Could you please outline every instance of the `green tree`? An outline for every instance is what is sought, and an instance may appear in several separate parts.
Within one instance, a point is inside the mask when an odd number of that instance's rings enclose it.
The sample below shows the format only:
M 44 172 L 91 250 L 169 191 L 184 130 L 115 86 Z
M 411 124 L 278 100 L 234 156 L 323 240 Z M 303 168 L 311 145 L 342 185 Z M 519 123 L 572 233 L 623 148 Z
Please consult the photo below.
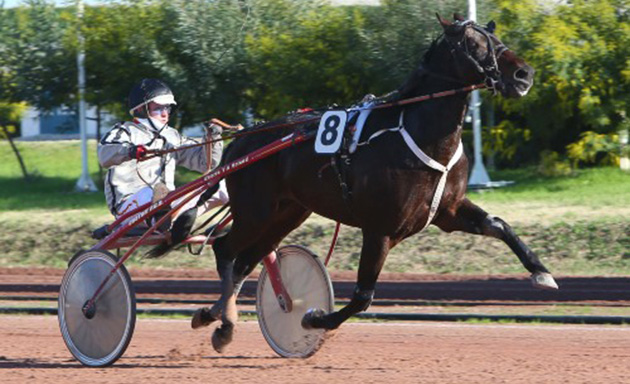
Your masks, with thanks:
M 26 103 L 9 103 L 0 101 L 0 139 L 6 139 L 15 155 L 25 180 L 29 180 L 30 176 L 28 172 L 22 157 L 18 148 L 13 141 L 13 137 L 17 134 L 18 130 L 17 127 L 26 108 Z
M 160 77 L 161 73 L 152 61 L 156 47 L 156 37 L 161 27 L 164 13 L 160 2 L 154 1 L 129 0 L 118 3 L 112 3 L 105 6 L 92 6 L 86 7 L 81 29 L 85 39 L 86 65 L 86 100 L 100 110 L 106 110 L 122 119 L 129 118 L 126 99 L 131 87 L 143 78 Z
M 163 3 L 164 21 L 156 37 L 156 49 L 152 51 L 151 62 L 173 88 L 176 94 L 180 123 L 184 125 L 203 121 L 215 116 L 227 119 L 240 118 L 245 105 L 243 101 L 244 88 L 248 83 L 245 53 L 243 43 L 244 29 L 250 27 L 251 18 L 250 9 L 246 2 L 234 0 L 197 0 L 189 1 L 177 0 Z
M 4 8 L 2 3 L 0 7 L 0 100 L 6 100 L 11 99 L 15 91 L 13 78 L 14 76 L 14 72 L 10 66 L 11 48 L 13 44 L 12 37 L 12 31 L 16 29 L 16 21 L 14 13 Z
M 398 87 L 418 64 L 431 41 L 437 37 L 441 31 L 435 17 L 436 11 L 448 14 L 466 9 L 464 0 L 440 1 L 437 5 L 431 1 L 383 0 L 381 7 L 334 7 L 321 2 L 278 0 L 254 1 L 256 27 L 246 38 L 253 84 L 249 93 L 256 110 L 266 117 L 271 117 L 301 106 L 322 106 L 334 103 L 348 104 L 359 99 L 366 93 L 382 94 Z
M 8 16 L 15 18 L 10 22 L 12 29 L 3 33 L 5 39 L 4 48 L 3 66 L 10 75 L 11 79 L 10 93 L 6 97 L 14 101 L 25 101 L 41 110 L 47 110 L 63 104 L 71 105 L 75 94 L 77 73 L 75 52 L 69 48 L 70 31 L 68 27 L 71 21 L 71 16 L 68 10 L 55 8 L 54 4 L 43 0 L 27 0 L 24 7 L 19 7 L 11 11 Z
M 441 34 L 442 30 L 436 19 L 436 12 L 450 19 L 454 13 L 459 13 L 465 17 L 467 10 L 467 0 L 445 0 L 437 2 L 430 0 L 383 0 L 380 7 L 368 7 L 363 10 L 366 16 L 365 24 L 361 31 L 362 39 L 365 44 L 365 49 L 367 69 L 367 77 L 371 83 L 371 92 L 377 94 L 389 92 L 399 86 L 419 64 L 424 54 L 432 42 Z M 479 6 L 479 20 L 485 19 L 485 7 Z
M 316 6 L 298 1 L 279 0 L 270 2 L 277 7 L 270 10 L 264 9 L 260 14 L 256 30 L 248 35 L 246 42 L 250 60 L 249 67 L 254 81 L 248 93 L 256 111 L 266 117 L 272 117 L 302 106 L 319 106 L 335 103 L 347 103 L 355 99 L 367 89 L 363 68 L 365 67 L 363 57 L 359 54 L 361 43 L 358 31 L 363 24 L 362 16 L 357 12 L 349 12 L 347 9 L 320 4 Z M 279 15 L 281 8 L 286 14 Z M 267 19 L 271 13 L 274 19 Z M 286 24 L 280 20 L 287 20 Z
M 578 0 L 545 8 L 539 2 L 532 0 L 495 0 L 498 22 L 498 33 L 504 41 L 537 70 L 534 87 L 526 98 L 516 101 L 498 101 L 501 117 L 531 131 L 531 140 L 520 147 L 517 161 L 534 160 L 531 154 L 538 154 L 542 149 L 564 152 L 568 143 L 578 141 L 582 132 L 610 133 L 616 130 L 630 102 L 630 2 L 626 0 L 602 0 L 590 1 Z

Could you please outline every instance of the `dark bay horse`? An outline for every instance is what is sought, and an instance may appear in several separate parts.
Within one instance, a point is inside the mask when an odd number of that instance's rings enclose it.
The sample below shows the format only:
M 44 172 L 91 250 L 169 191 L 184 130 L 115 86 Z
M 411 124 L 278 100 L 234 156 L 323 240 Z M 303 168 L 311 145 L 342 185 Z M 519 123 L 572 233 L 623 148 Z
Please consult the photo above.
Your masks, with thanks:
M 332 166 L 330 156 L 315 154 L 312 141 L 296 145 L 226 177 L 234 223 L 229 233 L 214 243 L 217 266 L 222 282 L 222 297 L 213 308 L 200 309 L 193 318 L 193 328 L 201 327 L 221 318 L 223 324 L 216 329 L 212 339 L 214 348 L 220 352 L 231 340 L 237 318 L 236 297 L 241 284 L 266 255 L 276 249 L 283 238 L 307 219 L 313 212 L 344 224 L 361 228 L 363 239 L 357 282 L 352 301 L 341 310 L 328 314 L 318 311 L 308 312 L 301 323 L 308 328 L 335 329 L 351 316 L 368 308 L 373 298 L 375 285 L 389 251 L 404 239 L 421 231 L 429 222 L 446 232 L 459 231 L 498 238 L 508 245 L 530 273 L 535 288 L 558 289 L 554 279 L 536 255 L 515 234 L 506 222 L 485 212 L 465 197 L 468 173 L 468 161 L 465 155 L 458 154 L 468 97 L 467 92 L 428 101 L 372 111 L 363 130 L 363 138 L 381 129 L 403 126 L 407 137 L 399 130 L 383 134 L 360 147 L 351 157 L 345 176 L 350 194 L 345 198 L 336 167 Z M 484 82 L 490 89 L 507 97 L 521 97 L 527 94 L 533 83 L 534 70 L 508 48 L 493 34 L 494 22 L 484 27 L 456 16 L 453 22 L 437 16 L 444 32 L 427 52 L 420 66 L 397 91 L 399 100 Z M 237 138 L 226 150 L 223 160 L 224 165 L 290 132 L 283 129 L 276 132 Z M 427 165 L 413 150 L 413 143 L 426 155 L 449 169 L 442 188 L 439 183 L 443 173 Z M 306 116 L 289 115 L 280 122 L 301 120 Z M 304 124 L 299 129 L 315 129 L 318 124 Z M 441 199 L 433 203 L 438 189 L 444 190 Z

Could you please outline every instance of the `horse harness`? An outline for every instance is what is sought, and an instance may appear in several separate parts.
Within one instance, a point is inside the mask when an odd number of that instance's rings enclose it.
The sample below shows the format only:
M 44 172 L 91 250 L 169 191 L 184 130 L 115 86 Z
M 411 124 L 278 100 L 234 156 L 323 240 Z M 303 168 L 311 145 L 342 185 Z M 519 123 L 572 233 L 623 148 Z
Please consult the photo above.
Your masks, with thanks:
M 339 151 L 336 155 L 331 157 L 331 165 L 337 172 L 344 200 L 348 201 L 351 197 L 352 193 L 348 184 L 347 179 L 348 171 L 351 165 L 351 156 L 359 147 L 363 147 L 369 145 L 371 141 L 386 133 L 393 132 L 399 132 L 407 146 L 418 159 L 427 166 L 436 171 L 442 172 L 432 200 L 427 220 L 421 230 L 426 229 L 431 223 L 436 214 L 443 196 L 449 171 L 455 166 L 460 159 L 463 153 L 463 145 L 460 139 L 459 145 L 447 164 L 443 165 L 426 154 L 415 142 L 404 126 L 404 109 L 401 110 L 397 126 L 378 130 L 368 137 L 367 140 L 359 141 L 363 126 L 372 109 L 367 105 L 350 112 L 359 112 L 352 117 L 344 132 L 343 143 Z

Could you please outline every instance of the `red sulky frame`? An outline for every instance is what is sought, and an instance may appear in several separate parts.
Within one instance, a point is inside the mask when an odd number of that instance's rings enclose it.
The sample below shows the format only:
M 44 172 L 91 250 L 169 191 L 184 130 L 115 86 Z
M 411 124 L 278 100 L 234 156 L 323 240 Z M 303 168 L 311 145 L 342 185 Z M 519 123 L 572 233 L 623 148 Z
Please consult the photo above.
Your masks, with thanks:
M 255 162 L 263 159 L 291 146 L 311 139 L 315 136 L 314 132 L 308 133 L 294 132 L 230 163 L 220 167 L 206 175 L 183 186 L 168 194 L 165 198 L 153 203 L 147 203 L 121 216 L 107 228 L 114 231 L 89 250 L 109 249 L 130 246 L 98 288 L 92 297 L 83 308 L 84 314 L 91 309 L 103 288 L 114 274 L 140 245 L 155 245 L 168 240 L 168 236 L 154 234 L 156 229 L 190 200 L 218 182 L 226 176 Z M 284 303 L 283 310 L 287 312 L 291 310 L 291 300 L 282 283 L 274 251 L 264 259 L 264 263 L 270 274 L 272 285 L 277 295 Z M 159 210 L 181 197 L 185 197 L 178 206 L 171 209 L 167 214 L 162 217 L 139 238 L 123 238 L 127 233 L 138 224 L 151 217 Z M 206 237 L 202 235 L 187 238 L 183 243 L 203 243 L 207 241 Z M 127 218 L 145 212 L 126 225 L 120 226 Z M 219 228 L 225 227 L 231 219 L 230 215 L 219 223 Z

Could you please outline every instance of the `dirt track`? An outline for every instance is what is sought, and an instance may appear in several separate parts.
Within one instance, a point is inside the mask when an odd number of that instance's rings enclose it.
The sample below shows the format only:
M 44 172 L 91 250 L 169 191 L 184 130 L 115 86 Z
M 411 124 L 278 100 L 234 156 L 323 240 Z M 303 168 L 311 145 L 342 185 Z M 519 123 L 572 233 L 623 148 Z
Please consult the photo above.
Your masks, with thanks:
M 0 375 L 5 383 L 158 383 L 327 383 L 427 383 L 630 383 L 630 327 L 618 327 L 519 325 L 484 325 L 432 323 L 412 324 L 394 323 L 362 324 L 352 323 L 343 325 L 313 358 L 303 360 L 290 360 L 276 357 L 264 340 L 255 322 L 240 323 L 235 341 L 223 356 L 212 351 L 209 341 L 210 331 L 191 331 L 187 321 L 140 319 L 127 353 L 113 367 L 101 369 L 84 368 L 72 359 L 61 338 L 55 317 L 24 317 L 2 316 L 0 320 L 0 337 L 2 344 L 0 355 Z

